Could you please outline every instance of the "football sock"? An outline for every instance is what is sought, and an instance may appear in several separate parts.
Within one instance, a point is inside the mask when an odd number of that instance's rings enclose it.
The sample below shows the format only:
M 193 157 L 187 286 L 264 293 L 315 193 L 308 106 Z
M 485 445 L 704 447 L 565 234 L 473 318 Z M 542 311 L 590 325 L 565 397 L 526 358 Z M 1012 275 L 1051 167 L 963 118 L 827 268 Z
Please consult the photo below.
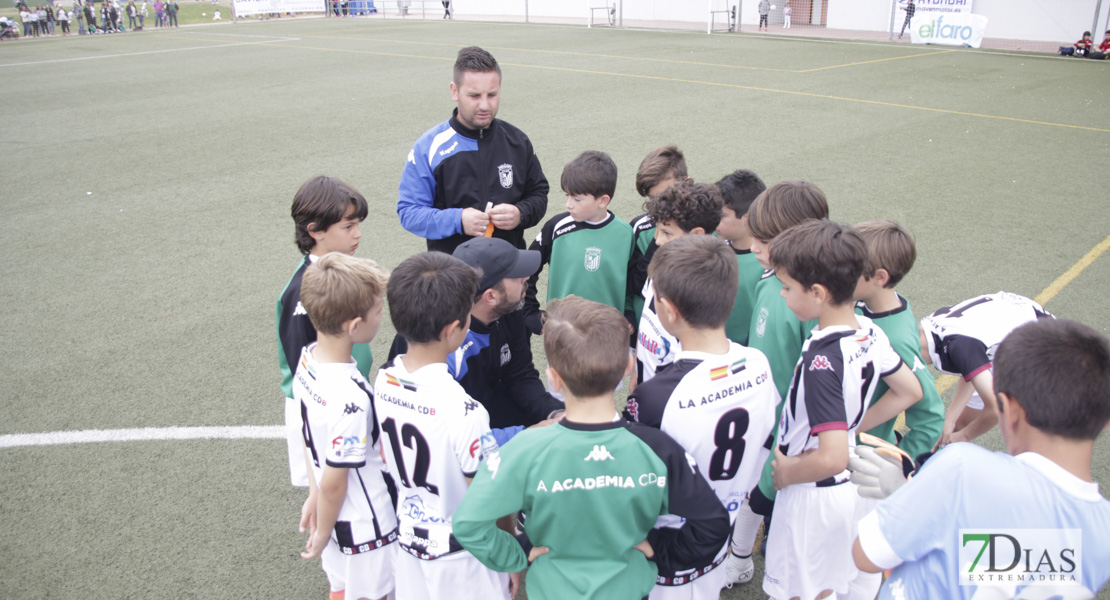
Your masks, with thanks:
M 761 516 L 752 512 L 748 502 L 744 502 L 739 509 L 734 527 L 732 542 L 732 554 L 742 558 L 750 557 L 759 527 L 763 520 Z

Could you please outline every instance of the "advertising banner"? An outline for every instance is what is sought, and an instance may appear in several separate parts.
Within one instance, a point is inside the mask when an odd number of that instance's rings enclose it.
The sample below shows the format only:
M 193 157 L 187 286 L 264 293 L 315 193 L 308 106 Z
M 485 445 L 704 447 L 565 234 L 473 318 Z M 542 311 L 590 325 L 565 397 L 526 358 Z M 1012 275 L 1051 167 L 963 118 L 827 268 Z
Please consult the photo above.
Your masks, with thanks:
M 236 17 L 244 17 L 262 14 L 279 13 L 291 13 L 326 12 L 325 0 L 233 0 Z
M 910 25 L 911 40 L 915 44 L 932 44 L 980 48 L 988 20 L 985 16 L 966 13 L 922 13 L 918 11 L 913 18 Z

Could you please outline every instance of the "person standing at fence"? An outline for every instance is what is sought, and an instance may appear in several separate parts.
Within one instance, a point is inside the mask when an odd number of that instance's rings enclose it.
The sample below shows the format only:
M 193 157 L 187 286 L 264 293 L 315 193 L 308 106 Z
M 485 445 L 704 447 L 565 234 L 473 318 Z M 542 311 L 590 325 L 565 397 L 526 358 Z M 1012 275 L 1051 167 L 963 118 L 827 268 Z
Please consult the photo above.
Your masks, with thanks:
M 784 5 L 783 11 L 784 17 L 784 28 L 788 29 L 791 28 L 791 24 L 792 8 L 790 4 L 789 0 L 787 0 Z
M 758 31 L 766 31 L 768 26 L 768 17 L 770 8 L 770 4 L 769 0 L 760 0 L 758 7 L 758 11 L 760 18 Z
M 916 8 L 913 0 L 909 0 L 905 8 L 906 14 L 905 20 L 902 27 L 899 37 L 901 39 L 906 29 L 910 24 L 911 20 L 915 13 Z M 911 32 L 912 35 L 912 29 Z
M 451 19 L 452 17 L 450 10 L 450 0 L 441 0 L 442 4 L 444 8 L 445 12 L 443 19 Z
M 398 190 L 397 212 L 404 229 L 426 239 L 428 249 L 449 253 L 471 238 L 484 236 L 504 239 L 521 249 L 525 248 L 524 230 L 537 224 L 545 216 L 549 186 L 528 136 L 513 125 L 496 118 L 501 91 L 501 70 L 495 58 L 480 47 L 467 47 L 459 51 L 450 90 L 457 107 L 451 118 L 429 129 L 417 141 L 408 155 Z
M 178 9 L 178 5 L 175 0 L 171 0 L 165 3 L 165 9 L 168 19 L 167 26 L 179 27 L 177 15 Z

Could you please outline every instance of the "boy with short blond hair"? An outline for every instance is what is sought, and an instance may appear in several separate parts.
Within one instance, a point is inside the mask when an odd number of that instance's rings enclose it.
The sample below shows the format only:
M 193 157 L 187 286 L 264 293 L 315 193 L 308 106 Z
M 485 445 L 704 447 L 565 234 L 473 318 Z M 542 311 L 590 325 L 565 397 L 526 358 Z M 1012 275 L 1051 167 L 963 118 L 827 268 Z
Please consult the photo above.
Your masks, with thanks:
M 645 207 L 655 226 L 655 243 L 659 248 L 672 240 L 689 235 L 708 235 L 714 232 L 721 219 L 723 201 L 717 187 L 685 180 L 676 183 L 645 203 Z M 637 383 L 648 380 L 674 360 L 674 356 L 680 348 L 678 340 L 664 329 L 658 319 L 654 300 L 650 276 L 645 283 L 642 294 L 645 301 L 639 322 L 635 343 L 637 363 Z
M 645 213 L 631 220 L 630 224 L 633 230 L 634 244 L 628 267 L 625 315 L 634 326 L 638 323 L 642 312 L 644 301 L 642 294 L 647 277 L 648 266 L 658 246 L 655 242 L 655 225 L 650 215 Z M 676 145 L 671 144 L 658 147 L 650 152 L 640 164 L 635 177 L 636 189 L 640 196 L 647 199 L 657 195 L 675 183 L 688 178 L 687 169 L 684 154 Z
M 738 265 L 738 287 L 733 309 L 726 325 L 726 331 L 729 339 L 741 345 L 747 345 L 755 295 L 755 289 L 765 270 L 751 250 L 752 236 L 747 224 L 749 207 L 766 188 L 764 183 L 752 170 L 740 169 L 726 176 L 716 183 L 723 200 L 722 219 L 717 228 L 717 236 L 725 240 L 733 251 Z
M 300 406 L 303 445 L 302 456 L 309 473 L 309 496 L 302 508 L 300 530 L 310 532 L 303 559 L 321 558 L 333 597 L 380 599 L 392 592 L 394 585 L 394 556 L 397 522 L 387 485 L 383 477 L 372 389 L 359 371 L 351 352 L 354 344 L 368 344 L 377 333 L 383 310 L 387 274 L 372 261 L 335 252 L 327 254 L 306 269 L 301 285 L 300 299 L 317 333 L 317 340 L 303 348 L 293 383 L 293 396 Z
M 850 557 L 849 541 L 855 538 L 857 494 L 847 469 L 856 431 L 887 421 L 921 398 L 922 391 L 917 379 L 893 349 L 880 329 L 864 317 L 855 315 L 853 295 L 868 258 L 866 246 L 851 228 L 824 220 L 812 220 L 792 227 L 776 238 L 769 258 L 782 285 L 784 300 L 800 320 L 817 320 L 818 324 L 805 342 L 784 404 L 772 466 L 774 487 L 778 490 L 769 538 L 763 588 L 772 598 L 819 598 L 833 593 L 846 594 L 858 573 Z M 891 389 L 868 410 L 879 377 L 888 384 Z
M 318 175 L 307 180 L 295 194 L 291 212 L 295 225 L 295 242 L 304 257 L 288 282 L 277 303 L 276 318 L 280 370 L 282 374 L 281 389 L 285 399 L 285 422 L 291 481 L 294 486 L 304 487 L 308 485 L 301 440 L 299 403 L 294 401 L 292 389 L 293 375 L 303 348 L 317 339 L 316 332 L 300 300 L 302 279 L 306 269 L 318 258 L 330 252 L 340 252 L 353 256 L 361 236 L 359 225 L 368 215 L 368 206 L 363 196 L 348 184 L 337 178 Z M 355 344 L 352 350 L 362 377 L 368 377 L 372 362 L 371 350 L 367 344 Z
M 637 387 L 628 400 L 626 412 L 635 420 L 672 435 L 705 470 L 704 475 L 732 519 L 760 476 L 767 453 L 762 447 L 775 422 L 775 408 L 779 400 L 766 358 L 757 350 L 744 347 L 728 339 L 725 327 L 733 303 L 738 275 L 734 254 L 725 242 L 713 236 L 685 236 L 660 247 L 650 267 L 656 309 L 663 327 L 683 345 L 672 366 Z M 728 544 L 721 545 L 713 559 L 691 570 L 675 572 L 661 569 L 651 599 L 716 600 L 726 582 L 726 569 L 722 564 L 729 552 Z M 675 518 L 664 518 L 656 527 L 682 526 Z
M 484 455 L 496 451 L 485 407 L 470 397 L 448 371 L 447 357 L 461 345 L 469 330 L 470 313 L 478 288 L 479 273 L 460 259 L 440 252 L 425 252 L 406 259 L 393 271 L 387 291 L 394 327 L 407 342 L 407 350 L 378 371 L 376 382 L 379 398 L 378 422 L 387 440 L 384 453 L 386 465 L 398 487 L 400 553 L 397 558 L 397 600 L 419 600 L 445 598 L 509 600 L 520 579 L 486 569 L 456 542 L 451 521 Z
M 908 598 L 1056 597 L 1093 598 L 1110 578 L 1110 548 L 1104 535 L 1110 530 L 1110 504 L 1092 480 L 1091 466 L 1095 442 L 1110 422 L 1110 344 L 1105 335 L 1075 321 L 1043 319 L 1020 325 L 1002 341 L 994 358 L 993 377 L 1005 453 L 988 451 L 974 444 L 952 444 L 937 452 L 915 476 L 861 520 L 853 551 L 856 566 L 868 573 L 891 569 L 879 597 L 885 600 Z M 1017 544 L 1024 551 L 1006 568 Z
M 547 301 L 573 294 L 623 310 L 625 305 L 627 267 L 633 247 L 632 228 L 608 209 L 617 184 L 617 167 L 609 155 L 598 151 L 586 151 L 567 164 L 562 173 L 561 185 L 566 197 L 566 211 L 545 222 L 529 249 L 541 252 L 541 265 L 549 264 L 547 291 Z M 541 332 L 540 307 L 536 298 L 539 275 L 539 270 L 529 280 L 525 308 L 528 313 L 528 326 L 533 335 Z
M 898 446 L 913 458 L 932 450 L 940 437 L 944 421 L 944 404 L 937 391 L 933 377 L 922 360 L 916 321 L 908 301 L 896 291 L 895 287 L 911 269 L 916 257 L 915 240 L 911 233 L 896 222 L 887 220 L 874 220 L 856 224 L 853 229 L 860 235 L 868 249 L 868 258 L 863 275 L 856 289 L 857 310 L 883 330 L 895 351 L 916 375 L 923 389 L 923 398 L 905 412 L 905 424 L 909 431 L 899 439 L 895 436 L 893 419 L 867 432 Z M 888 387 L 881 381 L 873 396 L 880 399 Z
M 614 389 L 631 367 L 625 348 L 629 327 L 622 314 L 614 308 L 572 296 L 550 303 L 544 327 L 544 343 L 549 365 L 547 373 L 552 389 L 566 398 L 566 418 L 550 426 L 525 430 L 485 462 L 453 520 L 456 538 L 489 568 L 517 572 L 533 561 L 527 576 L 527 596 L 535 600 L 551 600 L 571 597 L 592 600 L 639 600 L 651 592 L 658 572 L 693 568 L 710 561 L 727 538 L 727 513 L 681 447 L 660 431 L 620 419 L 615 407 Z M 524 509 L 531 545 L 495 527 L 494 522 L 498 517 Z M 652 529 L 658 518 L 668 513 L 687 519 L 682 529 Z

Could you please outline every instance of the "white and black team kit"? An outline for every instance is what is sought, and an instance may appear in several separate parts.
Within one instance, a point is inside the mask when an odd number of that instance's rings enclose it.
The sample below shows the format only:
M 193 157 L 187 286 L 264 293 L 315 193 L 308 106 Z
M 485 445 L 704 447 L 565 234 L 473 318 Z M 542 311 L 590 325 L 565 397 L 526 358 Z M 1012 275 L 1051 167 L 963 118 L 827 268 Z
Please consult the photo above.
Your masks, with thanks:
M 429 364 L 410 374 L 403 364 L 403 355 L 398 355 L 378 372 L 375 384 L 377 416 L 383 435 L 382 447 L 387 467 L 398 487 L 399 552 L 397 556 L 396 600 L 416 600 L 450 598 L 483 600 L 502 598 L 508 600 L 508 574 L 490 571 L 459 545 L 452 533 L 452 518 L 485 454 L 496 451 L 486 409 L 468 395 L 448 371 L 446 363 Z
M 819 447 L 818 435 L 824 431 L 846 430 L 850 453 L 855 446 L 856 431 L 870 403 L 879 380 L 896 372 L 904 364 L 882 330 L 865 317 L 856 315 L 859 329 L 837 326 L 813 330 L 803 346 L 784 405 L 778 431 L 778 448 L 785 456 L 794 457 Z M 858 572 L 853 562 L 851 549 L 855 536 L 858 495 L 846 469 L 836 475 L 814 482 L 789 485 L 778 492 L 767 549 L 764 591 L 775 598 L 814 597 L 826 588 L 843 595 Z
M 319 363 L 312 355 L 316 342 L 303 348 L 293 381 L 293 396 L 301 405 L 302 433 L 317 486 L 322 478 L 326 467 L 347 470 L 347 492 L 332 533 L 332 539 L 322 555 L 322 563 L 333 591 L 345 590 L 348 597 L 378 598 L 393 590 L 394 549 L 397 538 L 397 520 L 383 474 L 385 467 L 378 448 L 379 432 L 374 413 L 373 391 L 358 370 L 356 363 Z
M 678 352 L 672 365 L 638 386 L 629 398 L 626 410 L 631 419 L 662 430 L 677 441 L 695 461 L 722 504 L 728 511 L 732 522 L 748 493 L 757 483 L 768 452 L 765 446 L 775 421 L 775 409 L 779 399 L 766 357 L 757 350 L 730 343 L 728 353 L 720 355 L 689 351 Z M 651 594 L 652 599 L 682 598 L 692 600 L 716 600 L 725 582 L 725 568 L 717 568 L 729 554 L 727 542 L 720 549 L 712 562 L 695 569 L 674 573 L 660 569 L 656 585 Z M 683 520 L 670 514 L 659 519 L 655 527 L 682 527 Z
M 681 349 L 681 343 L 663 327 L 656 311 L 652 279 L 645 282 L 642 292 L 644 303 L 636 335 L 637 382 L 644 382 L 649 380 L 675 360 L 675 356 Z
M 952 306 L 942 308 L 920 320 L 928 341 L 929 351 L 928 358 L 936 369 L 949 374 L 958 375 L 968 382 L 981 372 L 991 368 L 996 350 L 1004 338 L 1012 331 L 1021 325 L 1042 318 L 1055 318 L 1038 303 L 1020 295 L 1002 291 L 995 293 L 976 297 Z M 981 398 L 976 394 L 968 404 L 969 409 L 984 409 Z

